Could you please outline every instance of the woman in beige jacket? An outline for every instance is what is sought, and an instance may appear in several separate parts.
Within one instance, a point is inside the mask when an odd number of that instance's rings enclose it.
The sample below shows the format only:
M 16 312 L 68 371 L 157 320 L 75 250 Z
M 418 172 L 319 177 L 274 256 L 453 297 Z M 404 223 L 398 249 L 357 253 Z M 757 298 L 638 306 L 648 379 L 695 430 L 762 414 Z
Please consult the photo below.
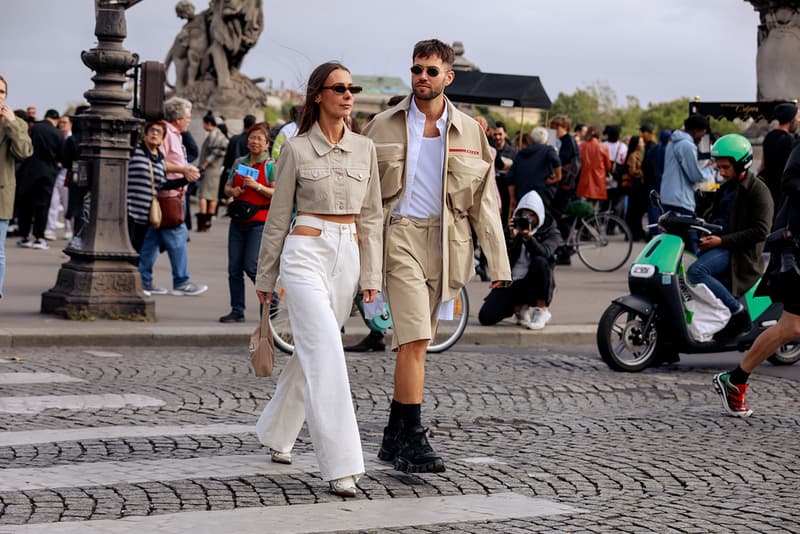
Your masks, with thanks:
M 359 286 L 363 288 L 364 302 L 372 302 L 381 285 L 382 211 L 376 153 L 372 140 L 349 131 L 344 121 L 351 111 L 354 97 L 362 88 L 353 86 L 350 72 L 339 63 L 329 62 L 317 67 L 309 78 L 305 106 L 298 134 L 284 145 L 277 167 L 276 186 L 261 243 L 256 288 L 260 303 L 269 306 L 279 271 L 293 331 L 295 351 L 280 375 L 275 393 L 260 417 L 256 429 L 260 441 L 272 449 L 272 461 L 291 464 L 291 451 L 303 422 L 307 422 L 323 478 L 329 481 L 332 493 L 345 497 L 356 497 L 356 482 L 364 471 L 362 449 L 352 401 L 340 330 L 352 307 L 352 300 Z M 296 209 L 297 217 L 292 223 L 292 213 Z

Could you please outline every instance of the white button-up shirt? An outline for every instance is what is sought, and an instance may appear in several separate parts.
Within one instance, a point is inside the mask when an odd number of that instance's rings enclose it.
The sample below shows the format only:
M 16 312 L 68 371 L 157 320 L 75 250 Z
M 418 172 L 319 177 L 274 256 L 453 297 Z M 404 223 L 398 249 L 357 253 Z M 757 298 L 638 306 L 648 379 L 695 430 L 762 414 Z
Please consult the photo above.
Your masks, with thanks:
M 442 114 L 436 122 L 439 133 L 439 138 L 441 145 L 441 153 L 438 162 L 428 161 L 420 164 L 426 117 L 418 108 L 412 96 L 407 116 L 408 142 L 405 168 L 406 176 L 406 187 L 404 193 L 392 215 L 422 218 L 427 218 L 434 215 L 441 215 L 442 206 L 441 193 L 436 200 L 427 195 L 423 195 L 424 191 L 442 190 L 443 171 L 446 128 L 448 116 L 446 105 Z M 437 168 L 439 172 L 417 172 Z M 430 152 L 426 151 L 429 157 L 434 157 Z M 421 200 L 426 198 L 429 202 Z

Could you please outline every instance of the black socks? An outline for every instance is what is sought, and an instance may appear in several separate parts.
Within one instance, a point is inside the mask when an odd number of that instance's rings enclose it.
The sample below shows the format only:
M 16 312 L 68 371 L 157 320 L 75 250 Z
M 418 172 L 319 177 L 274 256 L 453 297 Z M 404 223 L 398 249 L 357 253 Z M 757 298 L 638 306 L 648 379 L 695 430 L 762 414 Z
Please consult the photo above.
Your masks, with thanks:
M 750 375 L 750 374 L 746 372 L 738 365 L 737 368 L 729 373 L 731 383 L 737 385 L 746 384 Z
M 388 427 L 392 429 L 397 429 L 401 427 L 408 428 L 412 428 L 416 426 L 421 426 L 421 404 L 402 404 L 392 399 L 390 407 L 390 413 Z

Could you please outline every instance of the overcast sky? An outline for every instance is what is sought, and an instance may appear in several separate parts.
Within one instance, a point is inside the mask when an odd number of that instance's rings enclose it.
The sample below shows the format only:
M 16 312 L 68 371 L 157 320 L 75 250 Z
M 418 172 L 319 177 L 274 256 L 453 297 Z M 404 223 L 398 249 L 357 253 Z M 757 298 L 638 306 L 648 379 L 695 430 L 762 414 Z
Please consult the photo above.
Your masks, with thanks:
M 250 77 L 264 77 L 299 89 L 314 66 L 331 59 L 341 60 L 355 74 L 409 77 L 411 47 L 418 40 L 433 37 L 449 42 L 463 40 L 467 57 L 486 72 L 538 75 L 551 99 L 600 80 L 611 85 L 622 104 L 626 95 L 637 96 L 643 104 L 699 95 L 704 100 L 756 100 L 755 68 L 757 12 L 744 0 L 510 0 L 479 2 L 475 0 L 407 0 L 401 3 L 370 0 L 264 0 L 265 28 L 256 47 L 244 58 L 243 72 Z M 36 105 L 40 116 L 50 107 L 63 111 L 68 104 L 82 101 L 84 91 L 92 87 L 92 72 L 80 62 L 80 51 L 94 47 L 94 0 L 1 0 L 0 5 L 0 72 L 9 82 L 8 102 L 14 108 Z M 163 60 L 183 22 L 174 15 L 175 0 L 145 0 L 127 11 L 128 36 L 123 45 L 144 60 Z M 208 6 L 208 1 L 193 0 L 198 12 Z

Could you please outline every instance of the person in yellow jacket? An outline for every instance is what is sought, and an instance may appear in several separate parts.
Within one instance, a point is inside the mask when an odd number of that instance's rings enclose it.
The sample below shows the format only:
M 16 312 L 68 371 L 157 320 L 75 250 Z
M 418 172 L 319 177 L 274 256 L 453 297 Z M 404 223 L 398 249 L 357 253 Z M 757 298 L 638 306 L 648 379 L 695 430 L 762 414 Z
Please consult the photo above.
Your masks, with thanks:
M 444 95 L 444 90 L 453 80 L 454 49 L 439 40 L 431 39 L 416 43 L 412 56 L 412 94 L 395 106 L 377 115 L 362 133 L 376 142 L 384 219 L 384 288 L 393 319 L 393 350 L 398 350 L 394 379 L 394 389 L 389 418 L 378 457 L 404 472 L 440 472 L 445 470 L 443 459 L 430 446 L 421 419 L 426 349 L 436 330 L 438 318 L 452 315 L 453 300 L 474 273 L 471 226 L 475 231 L 487 259 L 492 288 L 510 283 L 511 275 L 492 173 L 493 160 L 487 139 L 478 123 L 454 107 Z

